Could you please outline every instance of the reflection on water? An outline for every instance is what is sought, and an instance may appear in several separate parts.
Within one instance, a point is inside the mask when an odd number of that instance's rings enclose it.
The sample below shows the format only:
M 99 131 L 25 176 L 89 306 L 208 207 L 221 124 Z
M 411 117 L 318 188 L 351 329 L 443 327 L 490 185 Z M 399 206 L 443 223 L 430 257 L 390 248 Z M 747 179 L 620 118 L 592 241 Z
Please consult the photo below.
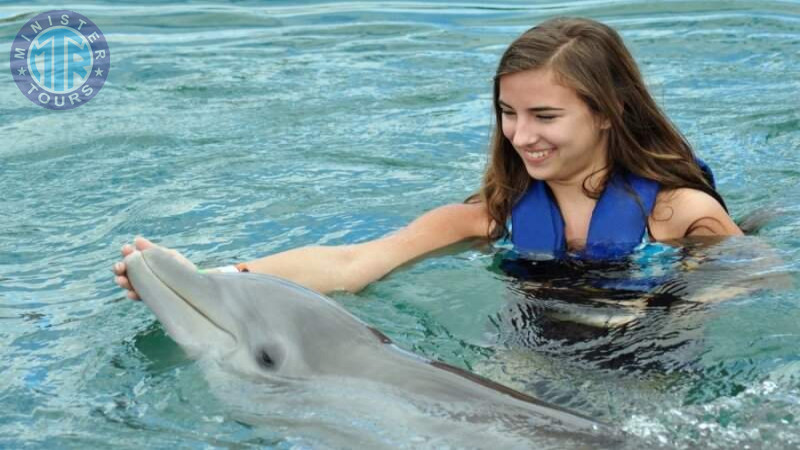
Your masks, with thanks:
M 654 243 L 644 245 L 628 258 L 614 261 L 592 261 L 577 256 L 561 259 L 520 255 L 511 250 L 497 253 L 493 269 L 509 277 L 508 302 L 492 320 L 502 344 L 514 348 L 521 348 L 603 369 L 624 369 L 628 372 L 652 372 L 667 373 L 678 370 L 692 370 L 704 352 L 704 326 L 714 313 L 714 305 L 719 302 L 766 289 L 791 286 L 791 278 L 782 270 L 773 253 L 755 238 L 722 239 L 718 238 L 692 238 L 666 244 Z

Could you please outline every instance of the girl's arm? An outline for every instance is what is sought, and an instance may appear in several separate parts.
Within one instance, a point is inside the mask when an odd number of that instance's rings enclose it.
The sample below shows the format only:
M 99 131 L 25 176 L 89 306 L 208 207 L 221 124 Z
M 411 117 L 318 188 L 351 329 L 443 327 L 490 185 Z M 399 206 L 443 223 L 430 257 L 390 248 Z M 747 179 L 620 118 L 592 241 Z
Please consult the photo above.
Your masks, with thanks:
M 718 236 L 743 235 L 741 231 L 718 201 L 706 193 L 698 190 L 686 188 L 660 192 L 657 197 L 655 206 L 649 220 L 650 234 L 658 241 L 664 241 L 693 236 Z
M 244 263 L 249 271 L 277 275 L 323 293 L 339 290 L 355 292 L 376 280 L 381 278 L 396 268 L 410 261 L 437 250 L 470 238 L 486 238 L 489 222 L 488 215 L 483 204 L 452 204 L 437 208 L 424 214 L 402 229 L 378 239 L 358 244 L 337 246 L 312 246 L 298 248 Z
M 440 207 L 424 214 L 402 229 L 378 239 L 354 245 L 301 247 L 236 265 L 240 270 L 245 267 L 248 271 L 271 274 L 282 277 L 323 293 L 339 290 L 355 292 L 385 275 L 402 264 L 437 250 L 470 238 L 486 238 L 490 222 L 488 214 L 482 203 L 470 204 L 453 204 Z M 128 298 L 139 299 L 128 279 L 124 262 L 119 260 L 113 267 L 116 283 L 128 291 Z M 122 258 L 134 251 L 143 250 L 156 244 L 142 238 L 136 238 L 134 246 L 126 245 L 122 248 Z M 176 257 L 191 263 L 175 251 Z

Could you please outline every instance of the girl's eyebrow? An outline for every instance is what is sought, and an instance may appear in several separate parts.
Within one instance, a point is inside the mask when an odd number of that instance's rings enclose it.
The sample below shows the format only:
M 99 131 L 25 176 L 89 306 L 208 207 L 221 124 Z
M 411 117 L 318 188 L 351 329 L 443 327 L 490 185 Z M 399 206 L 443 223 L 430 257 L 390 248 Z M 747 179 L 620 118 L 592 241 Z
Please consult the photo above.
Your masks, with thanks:
M 558 108 L 550 106 L 538 106 L 536 107 L 527 108 L 527 111 L 533 112 L 556 111 L 563 111 L 563 108 Z M 501 100 L 498 100 L 498 104 L 502 107 L 510 109 L 514 109 L 511 106 Z

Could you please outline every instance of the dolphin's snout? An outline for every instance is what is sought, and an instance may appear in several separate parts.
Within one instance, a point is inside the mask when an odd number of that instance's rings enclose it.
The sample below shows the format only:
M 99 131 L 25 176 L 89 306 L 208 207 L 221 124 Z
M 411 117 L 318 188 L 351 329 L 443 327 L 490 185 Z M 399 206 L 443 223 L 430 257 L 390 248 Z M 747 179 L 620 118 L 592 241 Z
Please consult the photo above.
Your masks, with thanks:
M 237 340 L 230 316 L 218 303 L 215 292 L 219 290 L 208 277 L 200 273 L 189 263 L 181 260 L 175 255 L 165 249 L 158 247 L 153 247 L 145 250 L 133 252 L 125 258 L 131 282 L 144 301 L 153 311 L 172 338 L 191 354 L 196 355 L 212 352 L 224 353 L 236 346 Z

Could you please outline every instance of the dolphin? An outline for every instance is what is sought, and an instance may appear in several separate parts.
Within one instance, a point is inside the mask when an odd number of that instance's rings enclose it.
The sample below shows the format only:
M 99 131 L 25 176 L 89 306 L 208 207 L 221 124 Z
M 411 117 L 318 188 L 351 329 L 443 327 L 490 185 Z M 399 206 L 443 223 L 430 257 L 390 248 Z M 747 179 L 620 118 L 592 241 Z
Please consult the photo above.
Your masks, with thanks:
M 330 402 L 344 403 L 343 410 L 369 416 L 390 415 L 389 426 L 413 431 L 424 438 L 406 445 L 411 447 L 450 446 L 461 448 L 529 448 L 534 445 L 556 448 L 616 448 L 627 439 L 614 428 L 556 405 L 550 404 L 451 365 L 423 358 L 398 347 L 385 335 L 354 316 L 332 299 L 284 279 L 264 274 L 246 273 L 203 273 L 159 246 L 131 253 L 125 259 L 129 279 L 143 301 L 154 313 L 170 337 L 194 359 L 210 361 L 216 366 L 238 375 L 238 381 L 228 381 L 228 390 L 240 383 L 261 385 L 264 393 L 278 388 L 274 386 L 296 386 L 298 399 L 311 390 L 307 386 L 341 386 L 341 392 L 355 393 L 374 390 L 377 394 L 365 397 L 385 404 L 380 409 L 366 402 L 362 408 L 356 405 L 359 394 L 335 396 Z M 436 433 L 443 433 L 448 437 L 437 440 Z M 363 443 L 342 446 L 360 447 Z

